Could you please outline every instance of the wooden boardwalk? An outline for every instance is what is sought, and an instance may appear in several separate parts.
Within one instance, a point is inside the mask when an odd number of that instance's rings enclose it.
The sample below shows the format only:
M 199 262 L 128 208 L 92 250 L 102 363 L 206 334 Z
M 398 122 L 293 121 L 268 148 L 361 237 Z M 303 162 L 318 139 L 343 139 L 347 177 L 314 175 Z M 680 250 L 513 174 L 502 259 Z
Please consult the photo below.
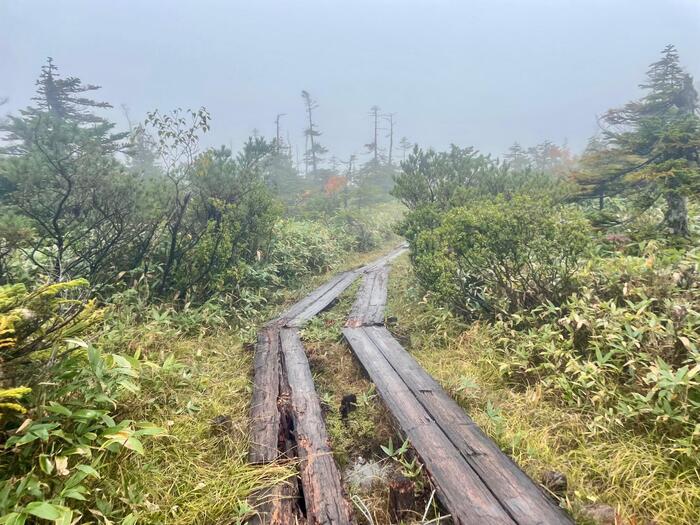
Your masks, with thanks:
M 260 331 L 255 356 L 255 375 L 251 408 L 251 433 L 250 462 L 261 463 L 296 457 L 300 470 L 299 483 L 285 483 L 256 496 L 259 515 L 251 522 L 280 525 L 296 523 L 343 525 L 353 523 L 351 508 L 344 493 L 339 472 L 334 462 L 308 362 L 297 329 L 329 305 L 362 274 L 363 282 L 343 333 L 403 433 L 421 460 L 436 489 L 438 496 L 456 524 L 496 524 L 541 525 L 573 523 L 569 516 L 554 502 L 509 458 L 489 439 L 444 390 L 401 346 L 383 325 L 390 262 L 406 248 L 400 247 L 365 267 L 340 274 L 304 298 Z M 298 503 L 303 497 L 303 509 Z

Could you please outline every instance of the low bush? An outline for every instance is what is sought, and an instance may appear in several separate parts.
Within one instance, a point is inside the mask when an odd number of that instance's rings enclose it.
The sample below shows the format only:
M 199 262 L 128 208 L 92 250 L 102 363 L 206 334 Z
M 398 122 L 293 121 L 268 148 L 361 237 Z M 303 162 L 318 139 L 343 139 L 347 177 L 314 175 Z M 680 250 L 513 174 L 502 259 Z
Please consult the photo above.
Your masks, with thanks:
M 588 224 L 582 216 L 574 210 L 557 207 L 531 197 L 518 196 L 507 200 L 501 197 L 488 201 L 478 201 L 467 207 L 454 208 L 439 219 L 439 227 L 430 227 L 438 222 L 438 216 L 428 208 L 420 208 L 413 218 L 428 223 L 428 227 L 414 226 L 410 221 L 404 222 L 404 229 L 415 229 L 412 255 L 418 277 L 426 288 L 434 291 L 467 316 L 478 314 L 494 315 L 507 313 L 549 302 L 558 304 L 576 288 L 575 275 L 590 240 Z
M 307 276 L 325 272 L 332 268 L 340 259 L 342 255 L 342 243 L 331 229 L 318 222 L 313 221 L 288 219 L 278 221 L 274 228 L 273 239 L 268 252 L 265 256 L 265 261 L 270 264 L 274 273 L 282 284 L 295 284 Z
M 344 247 L 347 251 L 368 252 L 379 248 L 392 238 L 393 234 L 392 225 L 395 219 L 389 210 L 382 211 L 377 207 L 375 208 L 340 212 L 332 219 L 331 223 L 335 229 L 342 234 L 344 241 Z

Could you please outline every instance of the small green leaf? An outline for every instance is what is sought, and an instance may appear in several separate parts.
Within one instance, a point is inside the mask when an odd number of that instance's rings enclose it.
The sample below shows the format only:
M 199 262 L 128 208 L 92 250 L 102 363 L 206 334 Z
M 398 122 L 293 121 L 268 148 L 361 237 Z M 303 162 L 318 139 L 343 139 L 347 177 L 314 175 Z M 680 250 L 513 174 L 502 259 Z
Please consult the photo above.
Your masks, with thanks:
M 13 512 L 4 516 L 0 517 L 0 523 L 4 525 L 24 525 L 26 521 L 27 517 L 27 513 L 21 513 Z
M 123 446 L 138 453 L 142 455 L 144 454 L 144 450 L 141 441 L 134 437 L 130 437 L 124 442 Z
M 71 416 L 72 412 L 67 408 L 60 404 L 52 401 L 49 406 L 45 407 L 47 411 L 52 413 L 67 416 Z
M 81 464 L 76 466 L 76 469 L 88 475 L 98 479 L 100 478 L 100 475 L 96 469 L 95 469 L 91 466 L 83 464 Z
M 53 472 L 54 467 L 52 462 L 48 455 L 44 454 L 39 455 L 39 463 L 41 470 L 45 473 L 49 475 Z
M 64 515 L 64 508 L 45 502 L 31 502 L 26 507 L 26 512 L 34 516 L 51 521 L 55 521 L 59 519 Z

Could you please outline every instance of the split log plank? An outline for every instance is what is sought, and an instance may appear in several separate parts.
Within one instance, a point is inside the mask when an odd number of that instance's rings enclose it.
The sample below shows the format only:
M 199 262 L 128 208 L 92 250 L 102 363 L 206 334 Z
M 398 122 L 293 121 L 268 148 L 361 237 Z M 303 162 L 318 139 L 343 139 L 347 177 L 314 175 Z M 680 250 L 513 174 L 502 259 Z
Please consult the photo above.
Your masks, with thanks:
M 275 462 L 286 452 L 280 449 L 282 415 L 278 407 L 280 396 L 280 378 L 279 329 L 271 322 L 259 331 L 255 350 L 254 365 L 254 381 L 250 413 L 251 423 L 249 462 L 255 464 Z M 256 514 L 247 521 L 248 525 L 286 525 L 292 523 L 303 523 L 294 503 L 297 492 L 295 478 L 251 494 L 251 506 L 256 509 Z
M 256 509 L 256 514 L 249 518 L 246 523 L 249 525 L 288 525 L 292 524 L 303 525 L 305 522 L 298 512 L 295 505 L 295 500 L 298 496 L 298 492 L 294 486 L 297 480 L 293 478 L 285 482 L 279 483 L 268 489 L 260 491 L 255 494 L 251 498 L 252 507 Z
M 485 434 L 450 396 L 393 337 L 385 327 L 367 327 L 365 331 L 376 347 L 400 377 L 415 397 L 436 422 L 483 482 L 487 485 L 502 505 L 519 525 L 565 524 L 574 523 L 565 511 L 548 498 L 536 484 Z
M 459 525 L 515 525 L 513 520 L 477 474 L 459 453 L 436 422 L 418 401 L 404 382 L 378 349 L 364 328 L 345 327 L 343 334 L 375 385 L 379 394 L 421 459 L 436 488 L 439 498 L 450 512 L 455 523 Z
M 348 525 L 352 522 L 350 508 L 345 498 L 340 475 L 334 460 L 321 410 L 320 402 L 314 386 L 313 379 L 307 358 L 297 329 L 282 329 L 280 333 L 281 349 L 286 376 L 291 393 L 290 407 L 294 421 L 294 431 L 297 451 L 300 461 L 300 473 L 308 523 L 312 525 Z
M 349 271 L 340 274 L 315 290 L 301 300 L 280 316 L 279 320 L 282 325 L 288 327 L 301 327 L 310 319 L 326 308 L 330 304 L 346 289 L 353 283 L 359 274 L 355 271 Z
M 364 274 L 362 285 L 359 291 L 355 302 L 352 307 L 346 326 L 351 327 L 378 325 L 383 324 L 387 295 L 387 286 L 389 270 L 389 266 L 383 265 Z
M 277 406 L 279 391 L 279 376 L 280 372 L 278 352 L 279 344 L 278 329 L 269 326 L 262 329 L 258 334 L 254 358 L 254 376 L 252 396 L 250 411 L 251 425 L 250 439 L 249 462 L 255 464 L 273 462 L 279 457 L 280 452 L 278 447 L 280 423 L 280 416 Z

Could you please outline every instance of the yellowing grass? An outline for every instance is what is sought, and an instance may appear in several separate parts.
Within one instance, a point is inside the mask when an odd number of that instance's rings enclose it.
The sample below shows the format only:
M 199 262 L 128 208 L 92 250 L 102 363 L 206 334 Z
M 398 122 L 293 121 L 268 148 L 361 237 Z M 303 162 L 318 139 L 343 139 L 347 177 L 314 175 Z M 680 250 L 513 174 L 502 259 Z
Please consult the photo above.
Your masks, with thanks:
M 137 457 L 126 466 L 118 468 L 120 477 L 136 494 L 140 523 L 195 524 L 225 524 L 238 523 L 251 513 L 246 500 L 254 490 L 271 485 L 295 475 L 293 465 L 275 465 L 255 466 L 247 463 L 252 350 L 244 348 L 234 336 L 224 333 L 198 340 L 161 341 L 163 352 L 171 352 L 176 358 L 175 370 L 162 370 L 154 374 L 152 383 L 145 381 L 138 399 L 132 404 L 130 417 L 145 418 L 168 430 L 168 436 L 149 440 L 144 457 Z M 221 425 L 212 424 L 217 415 L 229 418 Z
M 580 510 L 584 505 L 596 502 L 609 504 L 618 510 L 620 524 L 695 525 L 700 522 L 700 474 L 679 464 L 662 453 L 662 449 L 654 443 L 653 436 L 635 435 L 610 429 L 593 429 L 591 415 L 560 407 L 536 386 L 518 390 L 511 389 L 500 380 L 487 325 L 464 326 L 442 309 L 435 307 L 421 297 L 411 272 L 407 257 L 402 257 L 396 264 L 390 278 L 390 313 L 399 319 L 394 329 L 417 359 L 455 398 L 481 427 L 537 481 L 546 470 L 562 471 L 568 478 L 567 506 L 580 523 L 584 523 Z

